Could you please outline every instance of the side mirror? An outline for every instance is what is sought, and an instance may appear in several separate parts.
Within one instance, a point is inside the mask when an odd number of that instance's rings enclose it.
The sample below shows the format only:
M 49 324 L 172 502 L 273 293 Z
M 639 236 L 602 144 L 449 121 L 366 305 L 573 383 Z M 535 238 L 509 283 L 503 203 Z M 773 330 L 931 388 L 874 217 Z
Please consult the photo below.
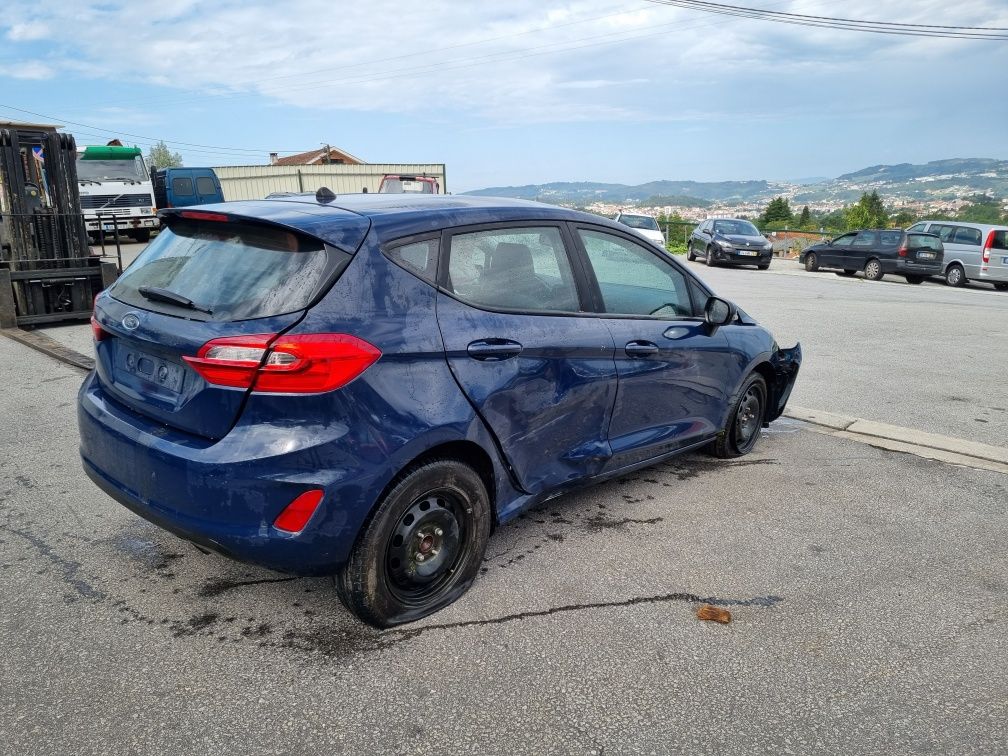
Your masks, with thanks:
M 704 319 L 708 329 L 708 334 L 713 334 L 720 327 L 729 324 L 735 320 L 737 316 L 737 308 L 731 303 L 718 297 L 712 296 L 706 302 L 704 314 Z
M 709 229 L 705 229 L 701 232 L 704 234 L 710 236 L 712 235 L 712 231 Z

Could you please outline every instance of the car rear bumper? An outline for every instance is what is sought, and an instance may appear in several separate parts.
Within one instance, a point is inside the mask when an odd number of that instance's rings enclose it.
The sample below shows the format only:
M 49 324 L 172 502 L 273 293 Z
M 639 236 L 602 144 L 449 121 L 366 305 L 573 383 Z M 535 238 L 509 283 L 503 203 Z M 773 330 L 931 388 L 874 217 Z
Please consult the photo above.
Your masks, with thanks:
M 943 264 L 939 261 L 927 263 L 911 262 L 900 259 L 891 262 L 887 265 L 883 262 L 883 270 L 887 273 L 929 276 L 941 275 L 943 270 Z
M 296 574 L 320 574 L 334 571 L 345 561 L 371 504 L 366 498 L 376 485 L 375 475 L 362 468 L 330 466 L 324 446 L 340 439 L 308 434 L 311 443 L 300 443 L 288 430 L 260 425 L 237 426 L 223 439 L 215 443 L 172 430 L 135 413 L 106 396 L 93 372 L 80 389 L 78 409 L 81 442 L 80 449 L 84 470 L 99 487 L 127 508 L 178 536 L 238 560 Z M 272 527 L 275 519 L 288 504 L 305 491 L 322 488 L 325 493 L 321 504 L 300 534 L 291 534 Z

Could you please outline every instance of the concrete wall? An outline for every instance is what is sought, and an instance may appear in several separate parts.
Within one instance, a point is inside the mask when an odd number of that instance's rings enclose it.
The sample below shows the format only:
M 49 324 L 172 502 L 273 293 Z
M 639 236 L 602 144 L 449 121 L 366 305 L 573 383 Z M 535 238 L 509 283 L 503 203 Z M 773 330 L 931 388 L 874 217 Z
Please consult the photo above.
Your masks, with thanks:
M 333 164 L 306 166 L 225 166 L 213 168 L 221 182 L 225 201 L 261 199 L 274 192 L 313 192 L 325 185 L 335 193 L 360 193 L 365 186 L 369 192 L 377 192 L 382 177 L 386 174 L 415 174 L 432 176 L 438 180 L 442 192 L 446 192 L 445 164 L 368 164 L 358 165 Z

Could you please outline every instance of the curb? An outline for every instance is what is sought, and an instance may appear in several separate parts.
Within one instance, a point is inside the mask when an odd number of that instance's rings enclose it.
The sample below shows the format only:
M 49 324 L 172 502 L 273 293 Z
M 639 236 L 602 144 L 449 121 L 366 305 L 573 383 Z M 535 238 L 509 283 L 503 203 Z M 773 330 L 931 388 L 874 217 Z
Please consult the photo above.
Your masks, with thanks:
M 48 336 L 38 331 L 26 331 L 16 327 L 0 329 L 0 333 L 18 342 L 45 354 L 63 363 L 88 372 L 94 368 L 94 359 L 67 347 Z
M 989 445 L 958 438 L 929 433 L 913 429 L 801 407 L 789 407 L 784 412 L 785 416 L 821 428 L 829 434 L 883 448 L 961 465 L 1008 473 L 1008 448 Z

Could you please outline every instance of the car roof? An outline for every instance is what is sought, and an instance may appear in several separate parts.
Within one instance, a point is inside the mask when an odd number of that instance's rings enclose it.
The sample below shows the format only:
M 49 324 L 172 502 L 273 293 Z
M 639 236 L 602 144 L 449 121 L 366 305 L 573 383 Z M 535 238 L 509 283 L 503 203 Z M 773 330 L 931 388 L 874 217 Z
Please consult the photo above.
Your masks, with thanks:
M 199 206 L 198 210 L 218 212 L 253 219 L 261 219 L 303 231 L 329 242 L 332 234 L 341 234 L 339 227 L 349 225 L 351 217 L 371 224 L 382 241 L 459 226 L 529 220 L 586 222 L 625 231 L 624 227 L 600 216 L 544 203 L 517 199 L 464 195 L 386 194 L 375 193 L 334 195 L 330 202 L 321 202 L 313 192 L 259 200 L 238 201 Z
M 940 224 L 959 226 L 985 231 L 996 230 L 1008 230 L 1008 226 L 997 224 L 988 224 L 964 221 L 943 219 L 923 219 L 917 223 Z

